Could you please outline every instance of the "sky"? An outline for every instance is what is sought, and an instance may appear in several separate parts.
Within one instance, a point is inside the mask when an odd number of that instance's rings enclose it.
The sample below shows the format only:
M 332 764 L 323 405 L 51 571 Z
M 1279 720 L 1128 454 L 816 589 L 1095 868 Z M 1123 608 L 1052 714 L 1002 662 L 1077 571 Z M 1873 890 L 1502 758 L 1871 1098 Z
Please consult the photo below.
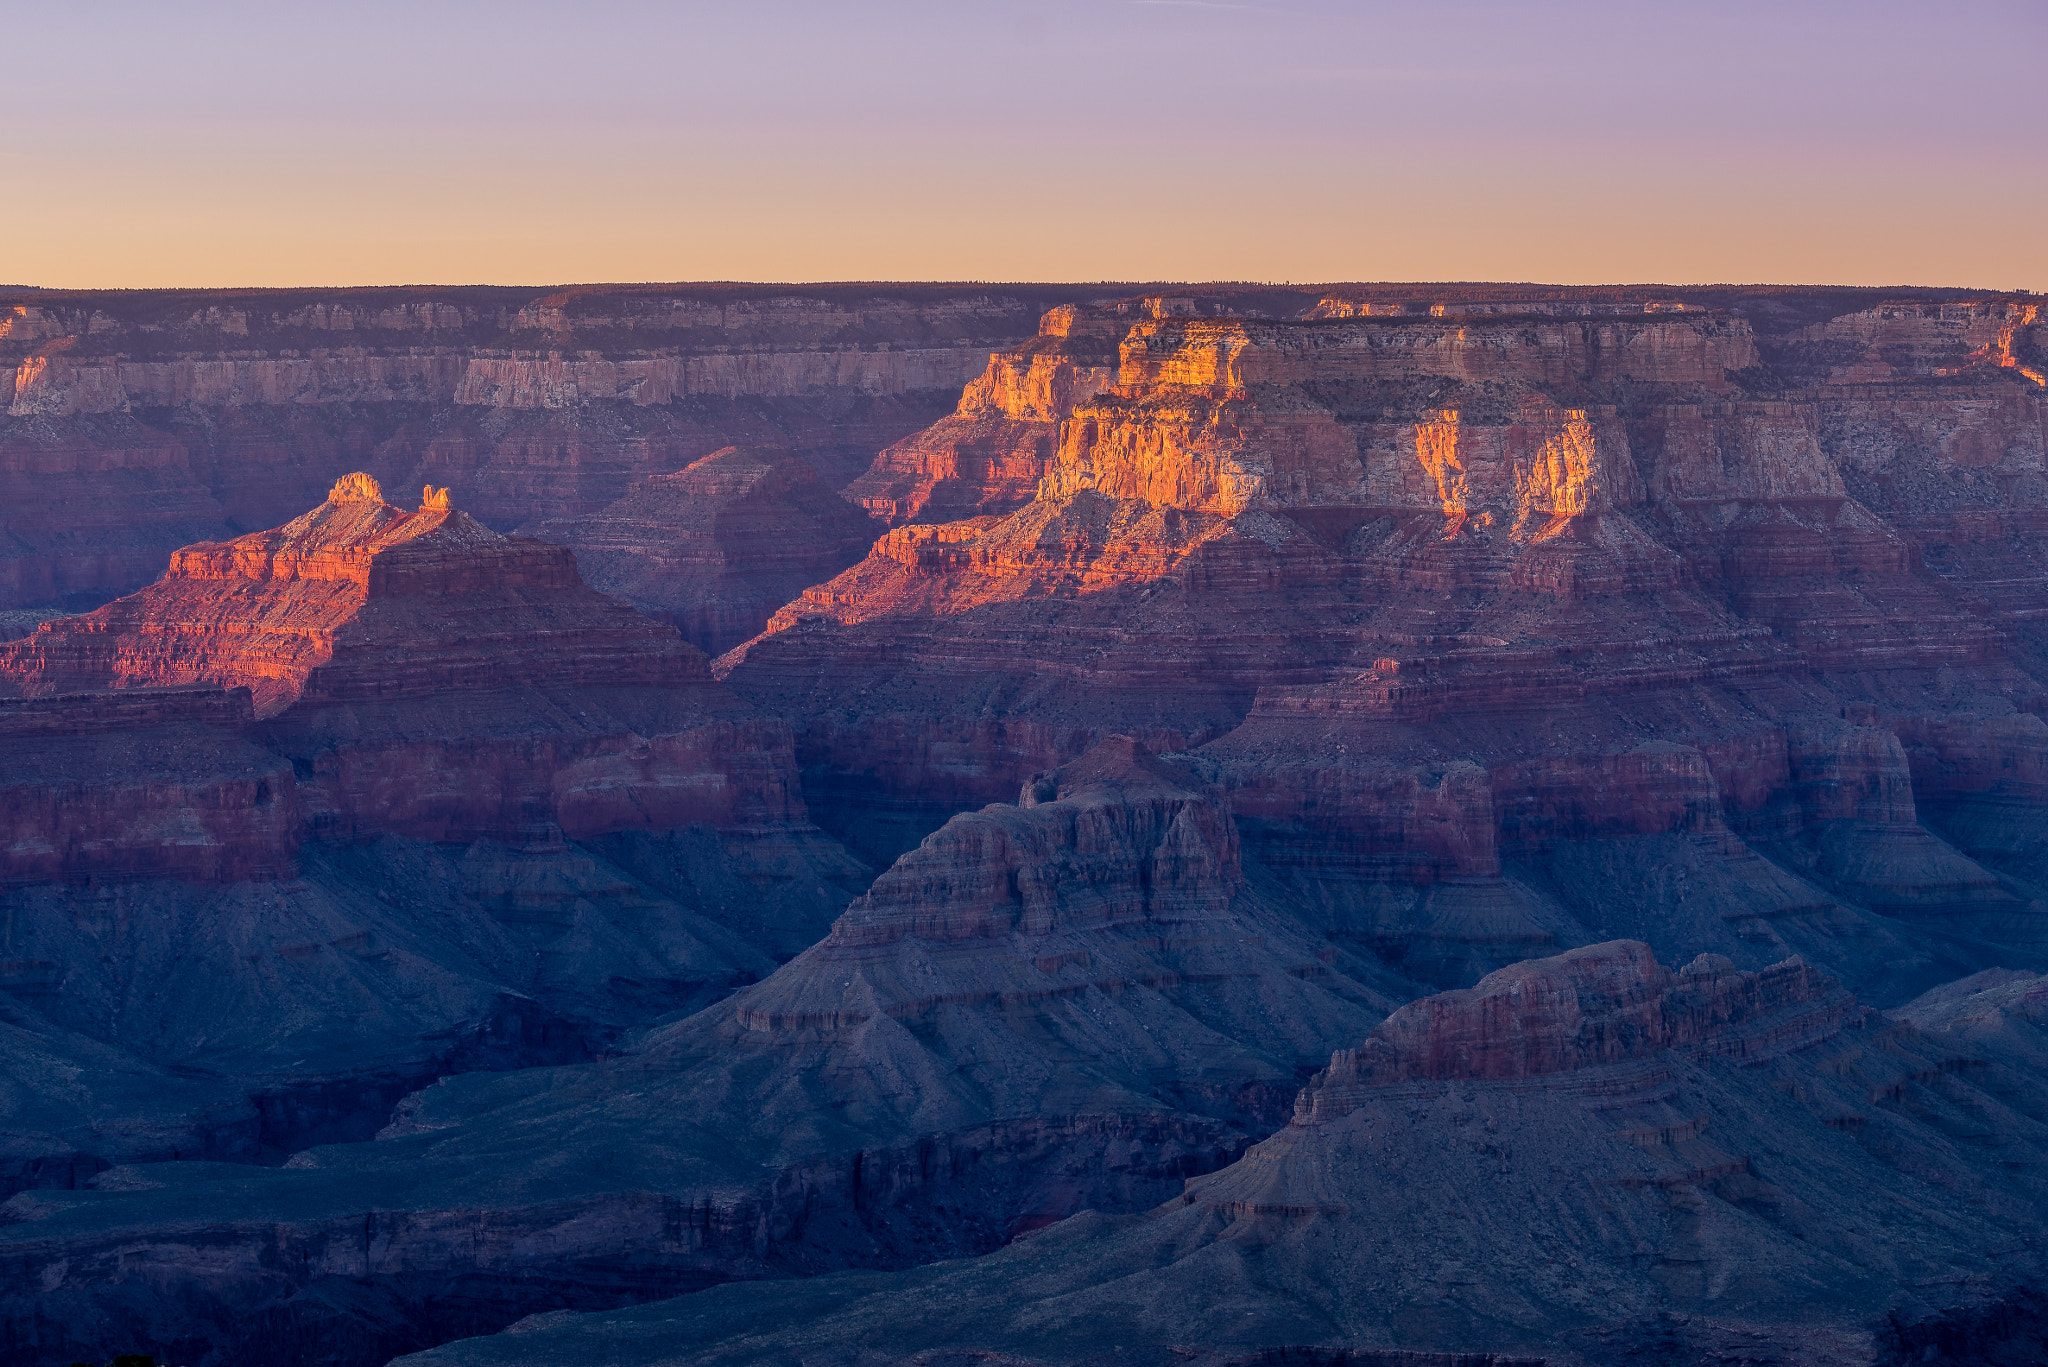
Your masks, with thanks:
M 716 280 L 1825 282 L 2048 290 L 2048 166 L 2041 115 L 2048 0 L 1465 3 L 1461 0 L 1129 0 L 909 3 L 376 0 L 1 2 L 0 282 L 78 288 Z

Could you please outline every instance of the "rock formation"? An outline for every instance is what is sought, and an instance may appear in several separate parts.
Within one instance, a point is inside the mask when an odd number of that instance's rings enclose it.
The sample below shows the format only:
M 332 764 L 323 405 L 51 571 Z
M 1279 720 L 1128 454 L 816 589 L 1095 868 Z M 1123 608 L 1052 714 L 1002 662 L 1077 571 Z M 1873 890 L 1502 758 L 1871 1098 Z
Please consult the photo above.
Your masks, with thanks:
M 625 495 L 637 479 L 673 471 L 732 443 L 789 445 L 835 489 L 860 472 L 875 451 L 942 416 L 993 350 L 1027 338 L 1039 313 L 1071 296 L 1065 287 L 778 287 L 589 287 L 547 292 L 496 288 L 97 293 L 48 290 L 0 299 L 0 607 L 91 607 L 149 583 L 173 548 L 279 524 L 312 503 L 344 472 L 367 469 L 388 488 L 451 487 L 456 504 L 497 530 L 595 512 Z
M 624 498 L 587 518 L 538 522 L 528 529 L 533 536 L 572 548 L 585 583 L 626 600 L 646 615 L 672 622 L 688 641 L 715 655 L 759 633 L 774 612 L 811 585 L 831 578 L 862 558 L 882 528 L 823 485 L 810 466 L 784 449 L 732 447 L 707 456 L 679 472 L 643 480 Z
M 2042 1217 L 2043 1090 L 2031 1056 L 1884 1019 L 1795 959 L 1752 974 L 1710 955 L 1668 972 L 1641 945 L 1621 941 L 1515 966 L 1474 987 L 1406 1005 L 1308 1085 L 1287 1128 L 1144 1216 L 1082 1215 L 984 1258 L 900 1273 L 737 1285 L 619 1313 L 537 1316 L 512 1333 L 458 1343 L 403 1361 L 413 1367 L 603 1360 L 620 1364 L 917 1361 L 928 1355 L 1038 1363 L 1577 1363 L 1764 1361 L 1841 1364 L 2025 1361 L 2048 1345 L 2031 1234 Z M 1978 1008 L 1947 999 L 1934 1014 L 1987 1019 L 2025 993 L 1958 986 Z
M 0 809 L 9 838 L 0 855 L 0 887 L 106 876 L 219 882 L 288 878 L 296 869 L 302 821 L 291 763 L 243 735 L 254 719 L 249 690 L 139 688 L 111 698 L 97 695 L 0 700 Z
M 563 1307 L 601 1309 L 749 1279 L 611 1319 L 548 1321 L 444 1354 L 713 1360 L 1278 1361 L 2029 1360 L 2040 1347 L 2038 981 L 2048 962 L 2048 577 L 2042 326 L 2031 299 L 1947 291 L 1392 286 L 1095 292 L 876 287 L 33 298 L 7 322 L 0 481 L 32 632 L 0 644 L 0 956 L 0 1195 L 0 1354 L 57 1362 L 138 1348 L 208 1367 L 288 1357 L 353 1367 Z
M 1811 382 L 1810 321 L 1788 329 L 1776 296 L 1745 305 L 1771 332 L 1728 310 L 1541 313 L 1321 311 L 1303 322 L 1166 314 L 1122 320 L 1116 381 L 1015 407 L 1037 425 L 1042 470 L 1032 500 L 1010 512 L 897 527 L 856 567 L 797 598 L 717 668 L 742 695 L 792 718 L 817 818 L 872 857 L 887 857 L 940 819 L 1118 730 L 1203 756 L 1244 824 L 1247 856 L 1321 911 L 1327 931 L 1448 986 L 1550 947 L 1628 934 L 1671 954 L 1713 949 L 1753 968 L 1797 951 L 1887 1002 L 2042 943 L 2041 889 L 2013 852 L 2043 694 L 2032 637 L 2039 579 L 2005 579 L 1991 564 L 2032 563 L 2020 528 L 2044 476 L 2042 388 L 1996 349 L 2031 355 L 2032 316 L 2000 304 L 1932 305 L 1885 326 L 1929 334 L 1918 352 L 1872 334 L 1897 362 L 1884 382 Z M 1936 729 L 1949 747 L 2000 755 L 2001 780 L 1914 761 L 1916 737 Z M 997 356 L 981 391 L 1019 394 L 1018 361 Z M 1975 425 L 1969 441 L 1937 440 L 1936 410 Z M 1990 359 L 1955 367 L 1974 327 L 1992 337 Z M 873 479 L 896 479 L 918 438 L 879 458 Z M 1843 783 L 1873 783 L 1891 799 L 1843 803 Z M 1080 313 L 1048 317 L 1045 338 L 1063 345 Z M 2010 555 L 1961 527 L 2009 529 Z M 984 489 L 1000 508 L 1017 483 L 1005 474 Z M 1694 871 L 1676 906 L 1673 861 Z M 985 506 L 957 487 L 945 507 Z
M 315 1141 L 373 1134 L 400 1096 L 447 1072 L 592 1057 L 654 1018 L 707 1005 L 812 943 L 869 875 L 806 821 L 785 725 L 756 716 L 709 678 L 704 657 L 673 632 L 583 585 L 566 548 L 489 531 L 431 486 L 414 512 L 385 503 L 375 480 L 360 472 L 338 481 L 326 502 L 281 529 L 179 551 L 162 579 L 142 592 L 0 647 L 0 708 L 1 1003 L 29 1046 L 6 1075 L 25 1097 L 63 1057 L 124 1060 L 104 1079 L 81 1077 L 77 1115 L 12 1107 L 6 1132 L 20 1184 L 70 1186 L 115 1163 L 179 1156 L 276 1157 Z M 131 1116 L 108 1115 L 105 1095 L 135 1098 L 141 1077 L 184 1079 Z
M 376 480 L 358 471 L 337 482 L 322 505 L 283 527 L 221 543 L 204 543 L 179 550 L 156 585 L 95 613 L 45 626 L 27 641 L 9 648 L 0 673 L 22 693 L 46 695 L 67 690 L 203 684 L 249 687 L 259 716 L 273 717 L 311 690 L 310 702 L 348 696 L 351 685 L 338 677 L 372 653 L 387 667 L 434 669 L 432 677 L 378 679 L 370 694 L 392 700 L 483 675 L 486 660 L 517 675 L 535 663 L 586 669 L 583 681 L 658 682 L 683 670 L 681 649 L 663 641 L 660 632 L 578 588 L 573 561 L 558 548 L 500 536 L 450 506 L 446 491 L 428 488 L 416 513 L 385 503 Z M 440 617 L 431 634 L 444 643 L 463 638 L 462 616 L 497 617 L 551 596 L 568 598 L 555 615 L 580 621 L 585 634 L 567 651 L 541 634 L 539 620 L 496 622 L 502 637 L 483 658 L 424 660 L 408 649 L 401 660 L 375 642 L 402 623 L 387 621 L 405 600 L 429 597 Z M 337 636 L 350 638 L 336 661 Z
M 1066 304 L 1046 312 L 1037 336 L 1017 347 L 992 353 L 986 372 L 965 387 L 955 414 L 882 451 L 868 471 L 846 488 L 846 495 L 892 523 L 941 521 L 1008 512 L 1030 501 L 1058 442 L 1060 425 L 1078 404 L 1109 388 L 1116 380 L 1117 343 L 1133 321 L 1128 312 Z
M 0 681 L 31 697 L 78 690 L 201 685 L 248 689 L 268 736 L 306 770 L 307 782 L 286 784 L 322 835 L 381 829 L 433 840 L 528 837 L 552 824 L 574 836 L 708 824 L 760 825 L 802 820 L 791 773 L 774 758 L 778 726 L 753 719 L 709 680 L 703 656 L 666 628 L 585 587 L 566 548 L 489 531 L 430 488 L 425 507 L 411 513 L 383 501 L 376 480 L 358 472 L 339 481 L 321 506 L 277 530 L 181 550 L 157 584 L 95 612 L 51 623 L 0 650 Z
M 1217 795 L 1123 737 L 1028 785 L 1019 802 L 959 816 L 880 878 L 817 944 L 750 988 L 651 1037 L 617 1063 L 446 1081 L 411 1098 L 378 1142 L 318 1149 L 267 1175 L 219 1168 L 99 1178 L 90 1191 L 33 1193 L 16 1200 L 0 1249 L 48 1285 L 0 1305 L 4 1341 L 64 1353 L 121 1333 L 239 1362 L 257 1345 L 228 1321 L 272 1323 L 351 1284 L 346 1303 L 321 1312 L 323 1354 L 358 1362 L 447 1335 L 469 1304 L 502 1320 L 542 1305 L 618 1303 L 659 1288 L 855 1265 L 888 1266 L 980 1251 L 1084 1207 L 1140 1209 L 1174 1193 L 1184 1177 L 1219 1167 L 1278 1124 L 1325 1041 L 1369 1030 L 1401 985 L 1368 961 L 1331 951 L 1242 880 L 1235 832 Z M 306 1251 L 282 1277 L 268 1269 L 285 1246 Z M 393 1198 L 407 1210 L 366 1248 L 365 1223 L 384 1229 Z M 195 1238 L 214 1250 L 201 1264 L 188 1254 Z M 206 1209 L 200 1225 L 173 1212 Z

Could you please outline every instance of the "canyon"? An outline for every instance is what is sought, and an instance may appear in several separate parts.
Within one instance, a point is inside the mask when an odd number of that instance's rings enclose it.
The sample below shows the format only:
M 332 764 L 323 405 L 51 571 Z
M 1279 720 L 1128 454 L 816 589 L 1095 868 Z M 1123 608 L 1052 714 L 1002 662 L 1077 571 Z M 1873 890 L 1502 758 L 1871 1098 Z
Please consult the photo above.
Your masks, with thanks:
M 2035 1070 L 2041 979 L 1968 985 L 1886 1019 L 1795 958 L 1751 974 L 1709 954 L 1669 971 L 1638 942 L 1616 941 L 1502 969 L 1474 986 L 1405 1005 L 1308 1083 L 1286 1128 L 1147 1214 L 1083 1214 L 984 1257 L 900 1273 L 738 1283 L 620 1313 L 540 1315 L 505 1333 L 401 1359 L 410 1367 L 606 1360 L 620 1364 L 919 1361 L 1206 1363 L 1466 1363 L 2027 1361 L 2000 1339 L 2026 1320 L 2039 1335 L 2037 1220 L 2043 1090 Z
M 35 1363 L 151 1347 L 180 1363 L 540 1362 L 1250 1362 L 2027 1361 L 2042 1348 L 2038 975 L 2048 968 L 2048 331 L 2031 296 L 1785 287 L 1325 286 L 874 286 L 23 296 L 6 325 L 7 614 L 0 618 L 0 906 L 5 908 L 0 1356 Z
M 1030 336 L 1038 314 L 1064 296 L 1045 287 L 831 286 L 808 289 L 696 286 L 525 291 L 499 288 L 83 293 L 43 290 L 0 299 L 0 611 L 91 607 L 149 583 L 178 546 L 273 527 L 313 504 L 338 477 L 360 469 L 390 487 L 448 486 L 462 507 L 496 530 L 597 511 L 627 494 L 635 479 L 669 474 L 728 444 L 791 446 L 836 489 L 861 471 L 876 450 L 940 417 L 995 347 Z
M 806 820 L 785 725 L 756 717 L 709 678 L 705 657 L 665 628 L 584 586 L 566 549 L 487 530 L 430 488 L 417 511 L 386 504 L 375 480 L 344 477 L 318 507 L 276 531 L 185 548 L 150 589 L 0 647 L 0 787 L 10 836 L 0 855 L 12 1024 L 50 1047 L 125 1051 L 125 1071 L 168 1069 L 207 1103 L 188 1124 L 81 1119 L 12 1136 L 30 1149 L 14 1185 L 41 1186 L 45 1170 L 90 1174 L 127 1159 L 196 1156 L 250 1160 L 315 1136 L 374 1133 L 399 1097 L 449 1069 L 590 1056 L 647 1015 L 709 1003 L 812 942 L 868 874 Z

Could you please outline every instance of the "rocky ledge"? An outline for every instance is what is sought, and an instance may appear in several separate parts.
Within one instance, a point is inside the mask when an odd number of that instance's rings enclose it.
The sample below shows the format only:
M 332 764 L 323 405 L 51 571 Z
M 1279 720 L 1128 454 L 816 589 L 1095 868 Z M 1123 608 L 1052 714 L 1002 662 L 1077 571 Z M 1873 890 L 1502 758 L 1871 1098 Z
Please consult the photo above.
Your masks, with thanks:
M 1365 1033 L 1404 988 L 1369 962 L 1331 952 L 1242 880 L 1231 822 L 1216 794 L 1124 738 L 1033 782 L 1019 802 L 958 817 L 876 882 L 823 939 L 764 979 L 604 1063 L 448 1080 L 410 1097 L 378 1141 L 305 1151 L 283 1172 L 176 1164 L 21 1198 L 0 1234 L 0 1254 L 45 1280 L 42 1292 L 0 1303 L 0 1333 L 53 1354 L 124 1332 L 220 1363 L 254 1361 L 276 1345 L 258 1326 L 294 1322 L 317 1302 L 325 1354 L 346 1340 L 356 1363 L 550 1306 L 615 1304 L 734 1278 L 909 1264 L 981 1252 L 1082 1209 L 1140 1210 L 1176 1193 L 1185 1177 L 1219 1167 L 1286 1120 L 1288 1103 L 1329 1040 Z
M 1577 1367 L 1645 1361 L 1792 1361 L 1832 1366 L 2025 1361 L 2048 1345 L 2032 1237 L 2048 1194 L 2039 1177 L 2048 1090 L 2012 1051 L 1955 1045 L 1858 1006 L 1827 979 L 1796 963 L 1752 974 L 1706 959 L 1669 972 L 1641 945 L 1618 942 L 1517 966 L 1478 985 L 1404 1006 L 1305 1090 L 1290 1126 L 1154 1211 L 1134 1216 L 1081 1215 L 981 1259 L 897 1273 L 727 1287 L 624 1312 L 539 1316 L 512 1331 L 406 1358 L 407 1367 L 475 1367 L 595 1359 L 621 1364 L 924 1361 L 946 1353 L 1028 1363 L 1541 1363 Z

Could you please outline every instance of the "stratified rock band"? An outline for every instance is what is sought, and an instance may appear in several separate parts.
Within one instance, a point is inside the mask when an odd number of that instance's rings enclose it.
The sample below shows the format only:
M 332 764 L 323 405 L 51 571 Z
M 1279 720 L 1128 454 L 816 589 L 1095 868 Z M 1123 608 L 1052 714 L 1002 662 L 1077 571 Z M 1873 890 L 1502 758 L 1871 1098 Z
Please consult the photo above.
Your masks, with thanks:
M 2048 1338 L 2048 327 L 2031 295 L 1863 288 L 708 286 L 0 293 L 0 1361 L 55 1365 L 134 1352 L 193 1367 L 799 1364 L 809 1367 L 1449 1367 L 2040 1362 Z

